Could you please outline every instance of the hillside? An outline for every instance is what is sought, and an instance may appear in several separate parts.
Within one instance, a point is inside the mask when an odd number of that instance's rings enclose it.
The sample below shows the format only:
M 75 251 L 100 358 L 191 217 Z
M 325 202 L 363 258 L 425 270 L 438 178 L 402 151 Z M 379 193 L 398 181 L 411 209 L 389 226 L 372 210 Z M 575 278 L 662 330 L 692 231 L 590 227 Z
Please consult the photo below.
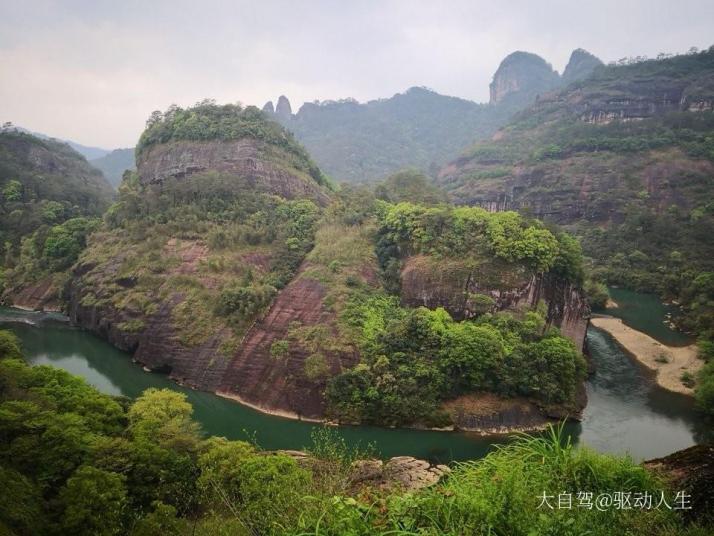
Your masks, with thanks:
M 107 211 L 104 225 L 93 233 L 72 272 L 66 295 L 71 321 L 101 335 L 150 369 L 168 372 L 175 380 L 287 416 L 405 425 L 419 423 L 454 424 L 457 418 L 441 408 L 443 401 L 485 389 L 505 397 L 518 397 L 523 413 L 511 409 L 512 426 L 540 425 L 551 417 L 581 410 L 582 348 L 588 308 L 578 288 L 582 284 L 579 254 L 568 240 L 512 213 L 493 218 L 481 209 L 424 208 L 406 201 L 444 201 L 423 176 L 403 173 L 391 178 L 380 191 L 391 199 L 399 188 L 399 205 L 378 200 L 361 190 L 332 191 L 324 176 L 290 134 L 255 108 L 203 103 L 188 109 L 173 108 L 152 118 L 137 147 L 137 171 L 124 176 L 117 203 Z M 415 349 L 393 345 L 417 340 L 406 332 L 414 322 L 431 325 L 423 341 L 434 353 L 422 356 L 421 402 L 415 406 L 414 378 L 400 362 Z M 528 378 L 506 373 L 502 386 L 496 379 L 502 373 L 494 360 L 518 360 L 538 352 L 544 368 Z M 454 270 L 441 276 L 438 290 L 428 299 L 421 294 L 437 275 L 427 266 L 445 254 Z M 377 399 L 351 403 L 353 384 L 374 383 Z M 382 392 L 385 363 L 379 356 L 392 360 L 394 386 Z M 490 350 L 473 351 L 469 362 L 459 363 L 459 344 Z M 453 228 L 432 243 L 423 241 L 436 232 L 435 221 Z M 533 387 L 532 378 L 550 386 L 548 390 Z M 460 370 L 473 376 L 456 382 Z M 462 322 L 479 317 L 480 326 Z M 417 274 L 414 261 L 425 270 Z
M 74 262 L 86 236 L 97 223 L 99 218 L 109 205 L 112 194 L 111 188 L 99 171 L 91 167 L 83 157 L 65 144 L 54 140 L 45 140 L 26 133 L 13 130 L 0 131 L 0 239 L 4 277 L 0 279 L 0 295 L 5 291 L 25 296 L 15 296 L 17 303 L 56 299 L 56 287 L 51 284 L 52 275 L 67 268 Z M 32 284 L 43 280 L 40 288 L 31 289 Z M 4 300 L 12 300 L 11 296 L 5 295 Z
M 375 181 L 406 166 L 434 172 L 440 164 L 457 154 L 462 147 L 491 134 L 508 118 L 496 108 L 453 97 L 444 96 L 427 89 L 415 87 L 395 96 L 362 104 L 350 99 L 317 103 L 305 103 L 296 114 L 291 115 L 286 98 L 276 111 L 275 118 L 292 131 L 311 153 L 324 170 L 338 181 L 356 182 Z
M 125 149 L 116 149 L 105 155 L 90 160 L 90 164 L 101 171 L 114 188 L 118 188 L 123 176 L 124 171 L 129 170 L 135 170 L 134 148 L 127 148 Z
M 655 291 L 685 304 L 685 315 L 678 320 L 682 326 L 702 334 L 713 333 L 711 301 L 714 296 L 710 275 L 714 269 L 714 244 L 711 240 L 714 227 L 714 48 L 700 53 L 596 69 L 593 75 L 556 93 L 541 97 L 533 106 L 521 113 L 488 141 L 480 142 L 440 171 L 438 182 L 457 203 L 480 206 L 493 210 L 518 210 L 572 227 L 582 238 L 586 254 L 594 258 L 599 273 L 608 283 Z

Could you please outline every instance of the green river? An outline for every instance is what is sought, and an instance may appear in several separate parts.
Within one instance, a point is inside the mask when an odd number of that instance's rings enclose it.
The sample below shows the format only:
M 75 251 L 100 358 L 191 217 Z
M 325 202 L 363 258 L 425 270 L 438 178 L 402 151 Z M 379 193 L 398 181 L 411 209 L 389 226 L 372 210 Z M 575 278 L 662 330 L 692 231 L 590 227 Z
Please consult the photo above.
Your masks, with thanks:
M 317 425 L 264 414 L 218 396 L 181 387 L 162 374 L 146 372 L 127 355 L 88 332 L 73 328 L 54 316 L 0 308 L 0 327 L 12 330 L 20 337 L 27 359 L 32 363 L 56 366 L 82 377 L 106 394 L 135 397 L 149 387 L 168 388 L 185 393 L 194 408 L 194 415 L 206 433 L 230 438 L 255 440 L 265 449 L 300 449 L 310 444 L 311 431 Z M 704 440 L 711 431 L 694 413 L 692 401 L 683 396 L 664 391 L 653 384 L 651 376 L 621 350 L 606 333 L 591 328 L 586 339 L 597 371 L 587 382 L 588 404 L 581 423 L 568 424 L 567 429 L 574 441 L 581 441 L 601 451 L 630 454 L 637 460 L 661 456 Z M 372 446 L 383 456 L 410 455 L 443 462 L 479 458 L 506 439 L 501 437 L 484 437 L 474 433 L 428 431 L 360 426 L 340 427 L 340 432 L 351 445 Z M 685 336 L 670 329 L 662 322 L 669 309 L 652 296 L 613 288 L 613 297 L 621 307 L 607 312 L 621 317 L 626 323 L 668 344 L 687 344 Z

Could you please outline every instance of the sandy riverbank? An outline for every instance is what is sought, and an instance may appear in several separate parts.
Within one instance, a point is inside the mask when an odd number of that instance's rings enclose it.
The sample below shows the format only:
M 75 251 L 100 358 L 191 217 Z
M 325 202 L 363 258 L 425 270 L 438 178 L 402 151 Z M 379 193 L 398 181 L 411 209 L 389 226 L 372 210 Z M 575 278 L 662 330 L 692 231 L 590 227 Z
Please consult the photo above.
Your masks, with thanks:
M 238 395 L 234 393 L 220 391 L 216 391 L 215 394 L 224 398 L 230 399 L 250 408 L 263 413 L 289 419 L 315 423 L 330 424 L 330 423 L 324 420 L 312 418 L 308 418 L 289 411 L 267 408 L 248 402 Z
M 624 324 L 621 319 L 608 317 L 597 317 L 590 320 L 592 325 L 607 332 L 628 352 L 649 369 L 655 371 L 657 383 L 663 388 L 671 391 L 689 395 L 693 395 L 693 389 L 682 384 L 681 377 L 684 372 L 688 372 L 696 377 L 698 371 L 703 365 L 703 361 L 697 357 L 697 349 L 696 345 L 681 347 L 667 346 L 647 335 Z M 667 362 L 662 362 L 664 357 Z

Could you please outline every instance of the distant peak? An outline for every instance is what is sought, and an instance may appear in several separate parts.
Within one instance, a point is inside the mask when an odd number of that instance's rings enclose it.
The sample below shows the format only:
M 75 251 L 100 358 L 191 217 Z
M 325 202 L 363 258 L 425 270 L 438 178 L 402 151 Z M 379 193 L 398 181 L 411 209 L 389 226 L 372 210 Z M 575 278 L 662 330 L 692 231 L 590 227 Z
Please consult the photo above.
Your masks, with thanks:
M 552 66 L 541 57 L 535 54 L 523 51 L 515 51 L 504 58 L 497 70 L 490 85 L 490 104 L 499 104 L 507 98 L 511 101 L 517 101 L 521 103 L 527 103 L 533 100 L 539 93 L 549 91 L 559 84 L 560 78 L 557 72 L 553 70 Z
M 288 117 L 292 116 L 292 111 L 290 103 L 287 97 L 282 94 L 277 101 L 277 105 L 275 109 L 275 113 L 279 116 L 284 117 Z
M 268 101 L 263 107 L 262 110 L 263 112 L 271 114 L 275 113 L 275 110 L 272 101 Z
M 594 69 L 603 64 L 601 60 L 589 52 L 579 47 L 572 52 L 568 63 L 563 73 L 563 82 L 567 84 L 587 77 L 592 73 Z

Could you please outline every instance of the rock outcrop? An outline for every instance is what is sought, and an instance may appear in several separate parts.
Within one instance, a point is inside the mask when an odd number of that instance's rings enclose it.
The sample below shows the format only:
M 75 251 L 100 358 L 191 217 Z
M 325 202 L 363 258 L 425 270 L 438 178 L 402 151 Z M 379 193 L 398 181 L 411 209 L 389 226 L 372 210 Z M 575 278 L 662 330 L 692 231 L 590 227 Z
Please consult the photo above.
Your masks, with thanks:
M 531 103 L 536 96 L 547 92 L 557 87 L 560 83 L 560 78 L 557 72 L 541 57 L 531 53 L 520 51 L 516 51 L 507 56 L 500 64 L 489 87 L 491 104 L 507 104 L 511 105 Z
M 572 52 L 568 63 L 562 75 L 562 82 L 567 85 L 573 82 L 588 77 L 598 67 L 603 65 L 603 62 L 598 58 L 582 48 L 578 48 Z
M 368 459 L 356 460 L 352 464 L 348 478 L 350 487 L 356 492 L 363 488 L 393 489 L 395 487 L 405 491 L 415 491 L 435 484 L 443 477 L 452 471 L 447 465 L 439 464 L 434 464 L 428 461 L 408 456 L 396 456 L 385 461 L 378 459 Z M 290 456 L 302 467 L 317 472 L 326 470 L 318 459 L 303 451 L 287 450 L 279 450 L 273 453 Z M 274 454 L 269 451 L 268 455 Z
M 437 260 L 426 256 L 414 256 L 405 261 L 402 272 L 402 303 L 409 306 L 443 307 L 456 319 L 470 318 L 486 312 L 534 308 L 541 300 L 547 305 L 547 323 L 559 328 L 563 335 L 571 339 L 579 350 L 583 348 L 590 310 L 583 293 L 572 285 L 548 274 L 534 274 L 522 267 L 505 264 L 492 266 L 489 270 L 482 267 L 473 268 L 457 260 L 449 261 L 442 259 Z M 490 300 L 486 308 L 478 298 L 487 296 Z
M 289 101 L 286 96 L 282 95 L 278 99 L 275 111 L 276 115 L 283 119 L 292 118 L 292 109 Z
M 297 418 L 320 419 L 324 414 L 323 381 L 306 378 L 305 363 L 313 352 L 290 340 L 290 330 L 296 326 L 306 329 L 323 326 L 333 332 L 334 311 L 329 310 L 323 302 L 327 289 L 319 281 L 303 275 L 310 270 L 310 262 L 305 262 L 296 277 L 278 296 L 266 316 L 256 322 L 244 337 L 240 348 L 230 361 L 221 380 L 219 394 L 258 406 L 265 411 L 285 414 Z M 358 362 L 360 356 L 354 351 L 328 353 L 325 357 L 331 375 L 337 374 L 344 368 L 350 368 Z M 290 352 L 282 357 L 274 357 L 271 352 L 273 344 L 282 341 L 290 344 Z
M 683 492 L 688 496 L 690 508 L 680 511 L 686 520 L 691 522 L 700 520 L 705 521 L 712 516 L 714 509 L 714 444 L 704 444 L 694 446 L 674 453 L 662 458 L 646 461 L 644 464 L 647 469 L 652 470 L 660 474 L 671 483 L 672 489 Z
M 310 198 L 323 205 L 327 203 L 329 199 L 323 189 L 306 173 L 300 173 L 296 169 L 287 167 L 266 157 L 264 145 L 260 142 L 249 138 L 234 140 L 195 141 L 181 140 L 153 146 L 142 152 L 137 163 L 140 180 L 147 185 L 160 185 L 166 181 L 178 180 L 194 174 L 211 171 L 239 177 L 244 182 L 243 186 L 278 195 L 287 199 Z

